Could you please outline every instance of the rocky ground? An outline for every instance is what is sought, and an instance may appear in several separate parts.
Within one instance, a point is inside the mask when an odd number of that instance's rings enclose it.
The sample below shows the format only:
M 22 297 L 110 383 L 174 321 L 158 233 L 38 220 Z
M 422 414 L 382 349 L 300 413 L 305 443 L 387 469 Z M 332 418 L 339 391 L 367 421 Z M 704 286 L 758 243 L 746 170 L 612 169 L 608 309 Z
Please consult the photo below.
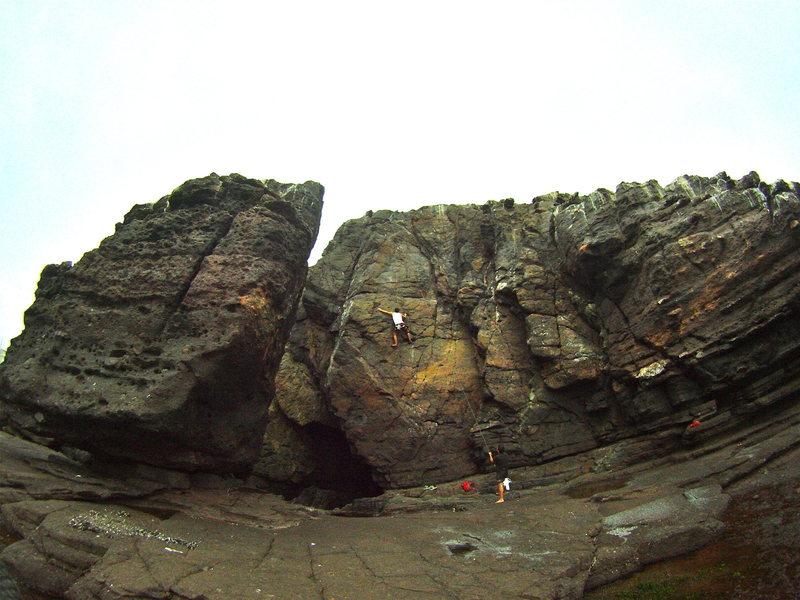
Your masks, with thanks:
M 505 504 L 495 504 L 490 475 L 474 477 L 479 493 L 465 495 L 458 482 L 408 490 L 397 490 L 330 512 L 300 506 L 218 477 L 171 478 L 140 470 L 121 480 L 97 475 L 64 455 L 4 434 L 0 435 L 0 495 L 4 527 L 14 541 L 2 551 L 2 562 L 26 591 L 45 597 L 74 600 L 136 598 L 359 600 L 382 599 L 579 599 L 589 589 L 639 570 L 642 566 L 704 546 L 723 533 L 723 517 L 733 491 L 780 483 L 800 484 L 798 430 L 800 407 L 771 416 L 728 438 L 705 442 L 663 459 L 620 469 L 601 467 L 613 464 L 614 456 L 631 452 L 634 441 L 538 467 L 512 470 L 513 488 Z
M 700 600 L 706 598 L 733 600 L 783 600 L 796 597 L 800 582 L 800 489 L 797 484 L 797 456 L 790 454 L 771 463 L 760 471 L 758 477 L 746 479 L 728 489 L 733 500 L 723 519 L 727 529 L 717 540 L 699 550 L 649 566 L 637 574 L 586 594 L 585 600 Z

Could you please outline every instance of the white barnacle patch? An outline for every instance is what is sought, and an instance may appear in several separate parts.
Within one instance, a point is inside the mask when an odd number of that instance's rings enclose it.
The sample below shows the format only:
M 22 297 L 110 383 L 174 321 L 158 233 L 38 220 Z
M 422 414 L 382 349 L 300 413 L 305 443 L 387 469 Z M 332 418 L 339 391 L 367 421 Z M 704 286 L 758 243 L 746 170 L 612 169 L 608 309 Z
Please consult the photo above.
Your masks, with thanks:
M 608 534 L 623 538 L 628 536 L 635 531 L 636 527 L 634 526 L 627 527 L 616 527 L 607 531 Z
M 112 513 L 90 510 L 85 513 L 76 516 L 69 520 L 69 525 L 77 529 L 111 536 L 116 535 L 154 539 L 164 542 L 183 546 L 189 549 L 197 548 L 198 542 L 171 537 L 160 531 L 147 529 L 133 522 L 130 515 L 127 511 L 121 510 Z M 176 550 L 170 550 L 176 552 L 181 552 Z
M 669 360 L 660 360 L 652 363 L 640 369 L 634 376 L 635 378 L 640 379 L 651 378 L 656 376 L 663 372 L 669 363 Z
M 531 553 L 521 553 L 520 556 L 528 560 L 533 561 L 541 561 L 545 557 L 551 555 L 557 554 L 557 551 L 548 550 L 546 551 Z
M 515 536 L 516 534 L 515 532 L 507 530 L 502 530 L 494 532 L 494 536 L 500 538 L 510 538 Z

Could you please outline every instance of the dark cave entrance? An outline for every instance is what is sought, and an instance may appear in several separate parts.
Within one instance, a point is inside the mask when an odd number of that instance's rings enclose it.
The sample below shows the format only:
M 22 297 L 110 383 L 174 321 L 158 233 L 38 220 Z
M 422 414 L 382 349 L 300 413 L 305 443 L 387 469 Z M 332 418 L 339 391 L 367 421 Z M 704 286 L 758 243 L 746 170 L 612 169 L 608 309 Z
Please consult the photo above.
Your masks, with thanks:
M 343 506 L 358 498 L 378 496 L 385 491 L 373 480 L 371 469 L 365 461 L 353 453 L 345 435 L 341 430 L 317 423 L 312 423 L 302 428 L 310 441 L 316 469 L 305 480 L 306 488 L 295 498 L 296 502 L 319 508 L 331 509 Z

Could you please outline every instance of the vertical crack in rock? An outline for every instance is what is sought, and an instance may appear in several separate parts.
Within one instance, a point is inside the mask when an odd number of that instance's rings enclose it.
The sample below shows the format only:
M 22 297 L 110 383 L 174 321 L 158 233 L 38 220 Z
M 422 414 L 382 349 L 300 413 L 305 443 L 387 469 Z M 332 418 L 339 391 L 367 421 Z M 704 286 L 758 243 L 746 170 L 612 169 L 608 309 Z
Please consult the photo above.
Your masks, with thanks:
M 198 275 L 202 271 L 204 263 L 207 257 L 213 254 L 215 250 L 228 234 L 236 217 L 235 213 L 227 221 L 221 234 L 210 242 L 208 246 L 198 257 L 183 287 L 175 297 L 172 303 L 168 306 L 161 325 L 157 331 L 156 338 L 160 338 L 163 335 L 171 320 L 181 307 Z
M 356 557 L 363 567 L 366 573 L 367 573 L 375 580 L 377 584 L 383 586 L 388 591 L 394 587 L 385 581 L 385 578 L 376 573 L 369 563 L 364 558 L 358 550 L 354 547 L 352 547 L 352 554 Z
M 143 567 L 146 574 L 152 582 L 153 586 L 159 590 L 166 593 L 169 586 L 165 588 L 153 572 L 144 554 L 142 553 L 139 540 L 133 540 L 132 546 L 134 551 L 134 555 Z M 150 587 L 150 585 L 145 587 Z
M 316 565 L 313 549 L 313 545 L 308 545 L 307 548 L 308 556 L 309 572 L 308 579 L 314 583 L 317 588 L 317 592 L 319 595 L 320 600 L 328 600 L 328 598 L 325 586 L 321 579 L 317 574 Z
M 265 550 L 263 555 L 257 560 L 255 565 L 254 570 L 260 570 L 264 565 L 267 560 L 271 556 L 275 541 L 275 535 L 270 535 L 269 542 Z

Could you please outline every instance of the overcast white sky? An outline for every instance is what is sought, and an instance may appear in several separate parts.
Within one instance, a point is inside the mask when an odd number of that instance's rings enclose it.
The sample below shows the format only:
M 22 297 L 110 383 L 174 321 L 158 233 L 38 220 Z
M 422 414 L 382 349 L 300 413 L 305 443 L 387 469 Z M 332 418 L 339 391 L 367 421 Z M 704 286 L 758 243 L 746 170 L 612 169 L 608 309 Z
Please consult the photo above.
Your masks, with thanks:
M 478 203 L 512 196 L 520 202 L 554 190 L 585 193 L 625 181 L 659 180 L 664 185 L 685 173 L 709 176 L 723 170 L 737 178 L 754 169 L 766 180 L 800 180 L 800 3 L 795 0 L 544 0 L 511 1 L 429 0 L 382 1 L 2 0 L 0 7 L 0 190 L 2 233 L 0 237 L 0 337 L 4 345 L 19 332 L 41 270 L 46 264 L 78 259 L 107 236 L 133 204 L 156 201 L 184 181 L 214 172 L 287 182 L 318 181 L 326 187 L 323 227 L 312 262 L 342 222 L 376 209 L 411 210 L 431 203 Z

